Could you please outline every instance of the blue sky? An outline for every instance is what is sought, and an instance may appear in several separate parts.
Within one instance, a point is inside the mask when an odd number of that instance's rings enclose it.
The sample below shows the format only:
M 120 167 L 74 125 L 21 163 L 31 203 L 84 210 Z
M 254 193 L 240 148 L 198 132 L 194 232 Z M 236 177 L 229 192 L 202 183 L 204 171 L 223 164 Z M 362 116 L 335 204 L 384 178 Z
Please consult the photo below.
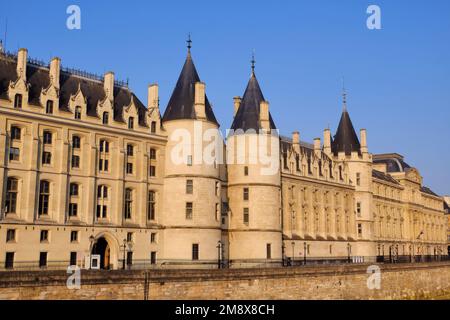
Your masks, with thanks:
M 284 1 L 124 1 L 20 1 L 0 0 L 0 34 L 3 39 L 6 18 L 8 23 L 7 50 L 15 51 L 20 47 L 28 47 L 30 56 L 47 61 L 53 56 L 61 56 L 63 65 L 101 74 L 112 69 L 120 79 L 130 78 L 130 86 L 145 103 L 147 84 L 157 82 L 160 86 L 161 106 L 164 110 L 185 59 L 187 33 L 192 33 L 194 60 L 202 81 L 206 82 L 208 97 L 223 128 L 228 128 L 232 120 L 233 96 L 242 95 L 249 77 L 252 49 L 256 52 L 256 73 L 266 99 L 270 102 L 272 115 L 282 134 L 287 135 L 298 129 L 303 140 L 309 141 L 321 136 L 325 126 L 336 130 L 341 111 L 341 80 L 344 75 L 348 94 L 348 108 L 356 129 L 368 129 L 369 150 L 374 153 L 397 152 L 405 156 L 407 162 L 419 169 L 427 185 L 440 194 L 450 194 L 450 0 L 403 0 L 389 1 L 338 0 Z M 82 30 L 67 30 L 66 25 L 66 9 L 71 3 L 81 7 Z M 369 30 L 366 26 L 366 9 L 371 3 L 381 7 L 382 30 Z

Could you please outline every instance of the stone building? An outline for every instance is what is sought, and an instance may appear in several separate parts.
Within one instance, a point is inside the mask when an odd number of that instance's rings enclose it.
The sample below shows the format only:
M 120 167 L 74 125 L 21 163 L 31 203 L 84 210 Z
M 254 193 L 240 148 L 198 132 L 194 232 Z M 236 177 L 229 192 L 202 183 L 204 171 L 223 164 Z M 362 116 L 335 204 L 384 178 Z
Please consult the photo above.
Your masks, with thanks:
M 170 268 L 208 268 L 276 265 L 308 262 L 396 260 L 446 255 L 447 220 L 444 214 L 444 199 L 424 186 L 418 170 L 409 166 L 399 154 L 374 155 L 369 152 L 366 131 L 362 129 L 358 138 L 347 110 L 345 95 L 342 116 L 336 133 L 333 138 L 328 128 L 311 144 L 301 141 L 298 131 L 290 137 L 279 136 L 276 125 L 257 80 L 253 65 L 248 85 L 242 97 L 235 97 L 232 131 L 225 140 L 220 134 L 219 125 L 193 62 L 189 47 L 187 58 L 163 116 L 159 108 L 158 85 L 149 85 L 147 103 L 141 102 L 125 83 L 116 80 L 112 71 L 102 77 L 62 67 L 60 58 L 53 58 L 49 65 L 30 59 L 26 49 L 20 49 L 17 54 L 0 53 L 0 179 L 3 183 L 0 194 L 0 267 L 9 269 L 48 268 L 65 268 L 69 265 L 89 266 L 92 257 L 97 257 L 98 267 L 115 269 L 151 267 Z M 253 141 L 257 141 L 276 158 L 276 170 L 262 175 L 266 165 L 253 160 Z M 239 151 L 233 154 L 237 161 L 220 161 L 220 156 L 227 158 L 234 147 L 238 148 L 244 140 L 243 157 L 239 162 Z M 214 141 L 210 159 L 202 151 L 211 147 Z

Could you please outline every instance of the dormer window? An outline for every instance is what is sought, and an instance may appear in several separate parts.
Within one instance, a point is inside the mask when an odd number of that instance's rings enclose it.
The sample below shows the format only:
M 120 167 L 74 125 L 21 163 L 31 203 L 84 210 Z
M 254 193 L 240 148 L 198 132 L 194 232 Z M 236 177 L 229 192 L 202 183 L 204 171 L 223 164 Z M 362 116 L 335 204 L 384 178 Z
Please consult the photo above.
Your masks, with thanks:
M 46 114 L 53 114 L 53 102 L 52 100 L 48 100 L 46 106 Z
M 128 129 L 133 129 L 134 127 L 134 119 L 135 118 L 131 117 L 128 119 Z
M 109 123 L 109 114 L 108 112 L 104 112 L 102 118 L 102 122 L 105 126 L 106 125 Z
M 81 107 L 79 106 L 78 105 L 75 109 L 75 119 L 79 120 L 80 118 L 81 120 Z
M 151 124 L 151 133 L 156 133 L 156 121 L 152 121 Z
M 22 96 L 21 94 L 17 94 L 15 95 L 14 104 L 14 108 L 22 108 Z

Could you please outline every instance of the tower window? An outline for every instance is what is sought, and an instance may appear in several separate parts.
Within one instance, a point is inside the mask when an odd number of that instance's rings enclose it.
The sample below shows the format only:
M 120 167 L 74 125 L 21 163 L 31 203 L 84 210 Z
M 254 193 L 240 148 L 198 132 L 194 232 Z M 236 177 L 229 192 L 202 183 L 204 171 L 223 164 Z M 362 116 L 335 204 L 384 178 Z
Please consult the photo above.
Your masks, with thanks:
M 131 156 L 130 157 L 134 155 L 134 150 L 133 145 L 129 144 L 127 144 L 127 156 Z
M 151 133 L 156 133 L 156 121 L 152 121 L 151 124 Z
M 156 167 L 154 165 L 150 165 L 149 168 L 149 176 L 151 177 L 155 177 L 156 175 Z
M 51 152 L 44 151 L 42 155 L 42 164 L 46 164 L 49 165 L 51 164 L 51 160 L 52 156 Z
M 52 133 L 49 131 L 44 131 L 43 136 L 43 143 L 46 145 L 51 145 L 52 143 Z
M 21 130 L 20 128 L 16 126 L 12 126 L 11 129 L 11 140 L 20 140 L 21 138 Z
M 16 239 L 16 230 L 14 229 L 8 229 L 7 231 L 6 238 L 6 242 L 14 242 Z
M 50 187 L 50 183 L 44 180 L 40 182 L 39 206 L 39 212 L 38 210 L 39 215 L 48 215 L 49 207 Z
M 46 113 L 49 114 L 53 114 L 53 102 L 52 100 L 48 100 L 46 104 Z
M 14 108 L 22 108 L 22 96 L 21 94 L 17 94 L 15 95 L 14 104 Z
M 357 210 L 357 216 L 360 217 L 361 217 L 362 211 L 361 206 L 361 202 L 357 202 L 356 208 L 357 206 L 356 212 Z
M 193 180 L 187 180 L 186 183 L 186 194 L 193 194 Z
M 356 173 L 356 185 L 359 186 L 360 186 L 361 180 L 361 179 L 360 175 L 361 177 L 360 173 Z
M 150 257 L 150 261 L 151 265 L 155 265 L 156 263 L 156 255 L 157 253 L 153 251 L 152 250 Z
M 80 149 L 81 141 L 80 137 L 75 135 L 72 138 L 72 148 L 75 149 Z
M 131 219 L 132 215 L 132 201 L 133 203 L 132 196 L 132 190 L 128 188 L 125 191 L 125 219 Z
M 358 236 L 362 236 L 362 224 L 358 224 Z
M 192 166 L 192 155 L 188 155 L 190 156 L 187 156 L 187 164 L 188 166 Z
M 8 178 L 7 183 L 7 190 L 5 204 L 5 213 L 16 213 L 17 204 L 18 184 L 18 180 L 14 178 Z
M 186 215 L 186 219 L 188 220 L 192 220 L 193 216 L 193 203 L 191 202 L 187 202 L 186 205 L 186 213 L 185 211 Z
M 49 234 L 48 230 L 41 230 L 40 235 L 40 242 L 47 242 L 49 238 Z
M 271 259 L 272 258 L 271 251 L 271 245 L 269 242 L 266 246 L 266 257 L 267 259 Z
M 5 263 L 5 269 L 13 269 L 14 267 L 14 252 L 6 252 Z
M 148 194 L 148 220 L 155 220 L 156 212 L 156 199 L 155 192 L 153 191 L 149 191 Z
M 249 208 L 244 208 L 243 211 L 243 221 L 245 225 L 248 225 L 249 223 Z
M 72 155 L 72 168 L 79 168 L 80 166 L 80 157 L 77 155 Z
M 249 170 L 248 166 L 245 166 L 244 169 L 244 176 L 248 176 L 249 174 Z
M 199 260 L 199 244 L 193 244 L 192 247 L 192 260 Z
M 244 201 L 248 201 L 249 199 L 249 188 L 244 188 L 243 191 L 243 199 Z
M 47 259 L 48 253 L 46 252 L 40 252 L 39 261 L 39 267 L 42 268 L 46 268 L 47 266 Z
M 133 163 L 127 163 L 126 169 L 126 173 L 129 174 L 133 174 Z
M 79 194 L 79 185 L 75 183 L 71 183 L 69 188 L 70 190 L 70 196 L 78 196 Z
M 150 159 L 152 160 L 156 160 L 156 149 L 151 148 L 150 151 Z
M 71 231 L 70 240 L 72 242 L 77 242 L 78 240 L 78 231 Z

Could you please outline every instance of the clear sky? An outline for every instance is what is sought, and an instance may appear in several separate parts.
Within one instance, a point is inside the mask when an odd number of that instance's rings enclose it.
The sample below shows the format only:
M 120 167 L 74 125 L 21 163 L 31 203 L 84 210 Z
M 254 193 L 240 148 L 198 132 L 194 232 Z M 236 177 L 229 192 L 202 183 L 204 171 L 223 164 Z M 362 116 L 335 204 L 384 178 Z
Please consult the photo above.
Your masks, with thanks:
M 0 37 L 4 37 L 5 23 L 8 19 L 7 49 L 14 52 L 20 47 L 28 47 L 30 56 L 47 61 L 53 56 L 61 56 L 63 65 L 101 74 L 112 69 L 120 79 L 130 78 L 130 88 L 146 103 L 147 84 L 159 82 L 162 113 L 165 108 L 185 59 L 187 34 L 191 32 L 193 41 L 193 58 L 217 117 L 223 128 L 228 128 L 232 122 L 233 96 L 242 95 L 249 77 L 252 49 L 256 54 L 256 73 L 266 99 L 270 102 L 271 113 L 282 134 L 288 135 L 299 129 L 302 140 L 311 141 L 316 137 L 322 137 L 323 129 L 329 126 L 335 132 L 341 113 L 341 80 L 344 75 L 348 94 L 348 108 L 356 130 L 367 128 L 369 149 L 373 153 L 396 152 L 404 155 L 409 164 L 418 168 L 424 178 L 424 183 L 440 194 L 450 194 L 450 0 L 406 0 L 384 1 L 379 0 L 243 1 L 100 1 L 65 1 L 22 1 L 0 0 Z M 370 30 L 366 27 L 367 7 L 376 3 L 381 9 L 382 30 Z M 81 30 L 68 30 L 66 9 L 71 3 L 81 7 Z

